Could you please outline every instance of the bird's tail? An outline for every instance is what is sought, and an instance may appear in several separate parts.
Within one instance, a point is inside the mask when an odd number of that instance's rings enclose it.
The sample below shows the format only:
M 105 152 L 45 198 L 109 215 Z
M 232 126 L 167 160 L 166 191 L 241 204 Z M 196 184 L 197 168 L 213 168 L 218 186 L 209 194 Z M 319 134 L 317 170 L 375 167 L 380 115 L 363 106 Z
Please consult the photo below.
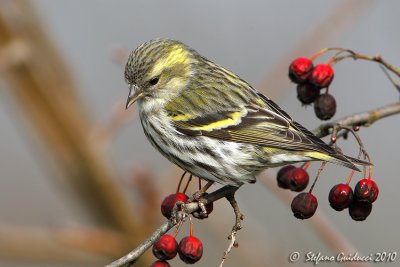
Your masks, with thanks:
M 356 165 L 361 166 L 370 166 L 373 164 L 372 163 L 358 159 L 343 155 L 343 154 L 339 153 L 331 154 L 331 155 L 318 152 L 309 152 L 307 156 L 308 156 L 315 159 L 330 162 L 339 165 L 344 166 L 357 171 L 361 171 L 360 170 Z

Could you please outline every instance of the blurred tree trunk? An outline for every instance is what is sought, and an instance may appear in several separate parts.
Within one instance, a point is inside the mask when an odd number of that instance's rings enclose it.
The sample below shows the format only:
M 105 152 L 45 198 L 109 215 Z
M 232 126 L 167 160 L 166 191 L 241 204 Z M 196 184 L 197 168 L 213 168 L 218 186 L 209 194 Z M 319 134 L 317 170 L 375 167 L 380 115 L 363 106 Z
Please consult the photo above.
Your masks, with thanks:
M 126 245 L 126 249 L 143 239 L 143 229 L 134 215 L 134 207 L 126 201 L 118 185 L 117 180 L 113 172 L 96 140 L 90 138 L 91 123 L 84 108 L 76 95 L 76 89 L 61 57 L 48 38 L 28 1 L 6 1 L 0 2 L 0 73 L 6 82 L 15 101 L 25 118 L 36 131 L 48 149 L 50 159 L 57 163 L 62 172 L 63 179 L 69 182 L 80 198 L 88 213 L 99 223 L 126 233 L 132 237 L 132 243 Z

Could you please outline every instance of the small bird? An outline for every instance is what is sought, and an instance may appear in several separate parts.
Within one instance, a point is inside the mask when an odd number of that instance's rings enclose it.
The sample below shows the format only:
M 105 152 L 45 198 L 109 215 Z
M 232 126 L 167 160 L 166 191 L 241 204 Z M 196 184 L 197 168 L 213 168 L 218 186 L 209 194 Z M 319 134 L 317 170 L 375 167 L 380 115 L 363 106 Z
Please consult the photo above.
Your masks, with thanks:
M 298 162 L 317 161 L 327 161 L 358 170 L 354 163 L 361 164 L 361 162 L 346 156 L 333 148 L 295 121 L 273 101 L 256 90 L 248 83 L 232 72 L 212 62 L 181 42 L 168 39 L 155 39 L 144 43 L 135 49 L 130 55 L 125 68 L 125 78 L 130 90 L 126 105 L 126 109 L 137 101 L 142 126 L 145 134 L 153 146 L 169 160 L 184 170 L 204 180 L 237 187 L 245 183 L 254 183 L 258 173 L 267 168 L 280 166 Z

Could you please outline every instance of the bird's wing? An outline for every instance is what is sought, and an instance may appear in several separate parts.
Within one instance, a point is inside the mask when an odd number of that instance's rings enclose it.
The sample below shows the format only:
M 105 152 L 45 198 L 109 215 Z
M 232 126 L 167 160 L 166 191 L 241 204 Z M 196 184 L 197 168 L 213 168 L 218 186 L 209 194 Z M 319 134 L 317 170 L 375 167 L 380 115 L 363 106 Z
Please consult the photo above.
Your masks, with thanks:
M 334 154 L 338 153 L 309 131 L 299 124 L 293 121 L 287 113 L 271 100 L 260 93 L 251 88 L 255 92 L 250 101 L 245 101 L 238 99 L 234 100 L 235 105 L 228 105 L 225 109 L 223 103 L 212 108 L 209 107 L 201 112 L 193 112 L 193 103 L 190 103 L 191 111 L 187 113 L 174 114 L 168 113 L 176 129 L 183 134 L 194 136 L 205 136 L 217 139 L 241 143 L 246 143 L 289 150 L 300 151 L 314 151 L 326 154 Z

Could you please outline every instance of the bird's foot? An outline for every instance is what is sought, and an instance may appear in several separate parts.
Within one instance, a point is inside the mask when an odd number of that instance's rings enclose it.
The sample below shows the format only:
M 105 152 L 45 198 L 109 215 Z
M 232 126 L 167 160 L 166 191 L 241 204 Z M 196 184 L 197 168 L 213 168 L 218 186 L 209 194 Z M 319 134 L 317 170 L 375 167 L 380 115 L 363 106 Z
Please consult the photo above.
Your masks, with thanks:
M 208 182 L 205 186 L 201 188 L 196 192 L 189 198 L 188 203 L 196 201 L 199 205 L 199 211 L 196 211 L 191 214 L 196 218 L 201 219 L 208 218 L 208 212 L 205 203 L 204 195 L 208 193 L 205 192 L 212 186 L 214 182 Z
M 188 202 L 199 201 L 210 187 L 215 183 L 213 182 L 207 182 L 207 184 L 203 187 L 201 188 L 192 195 L 188 200 Z
M 199 206 L 199 210 L 192 213 L 193 217 L 197 218 L 198 219 L 203 219 L 208 218 L 208 212 L 205 203 L 205 199 L 203 197 L 199 197 L 201 198 L 197 200 Z

